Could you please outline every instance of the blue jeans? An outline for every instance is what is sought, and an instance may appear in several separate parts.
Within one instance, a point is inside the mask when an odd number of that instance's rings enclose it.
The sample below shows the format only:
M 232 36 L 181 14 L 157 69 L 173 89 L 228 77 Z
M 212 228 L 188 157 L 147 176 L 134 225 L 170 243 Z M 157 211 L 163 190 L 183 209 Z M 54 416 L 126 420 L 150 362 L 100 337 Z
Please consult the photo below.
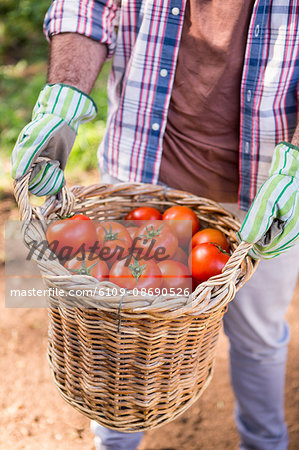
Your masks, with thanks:
M 236 399 L 236 421 L 238 430 L 241 437 L 241 449 L 274 450 L 287 450 L 288 444 L 288 436 L 287 429 L 284 419 L 284 389 L 287 352 L 287 346 L 289 339 L 289 328 L 284 318 L 287 309 L 292 299 L 298 274 L 299 246 L 297 245 L 284 254 L 272 260 L 261 261 L 256 272 L 247 284 L 243 287 L 229 306 L 224 318 L 224 330 L 230 341 L 230 359 L 231 379 Z
M 289 329 L 284 317 L 292 298 L 299 270 L 299 246 L 297 245 L 284 254 L 271 260 L 261 261 L 255 274 L 237 294 L 235 298 L 229 305 L 228 310 L 224 317 L 224 330 L 230 341 L 230 358 L 231 380 L 236 399 L 236 422 L 241 440 L 240 449 L 245 450 L 287 450 L 288 444 L 288 435 L 284 417 L 284 389 L 287 346 L 289 339 Z M 143 433 L 122 433 L 107 429 L 92 422 L 92 429 L 96 436 L 95 441 L 97 450 L 135 450 L 139 444 Z M 104 175 L 101 180 L 108 183 L 117 181 Z

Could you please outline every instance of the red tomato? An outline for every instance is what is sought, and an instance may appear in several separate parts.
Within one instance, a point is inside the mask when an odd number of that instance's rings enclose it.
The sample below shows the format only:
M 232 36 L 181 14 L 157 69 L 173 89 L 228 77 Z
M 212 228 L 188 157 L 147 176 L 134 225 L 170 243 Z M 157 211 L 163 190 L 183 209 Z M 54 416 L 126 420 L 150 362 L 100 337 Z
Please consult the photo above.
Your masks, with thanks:
M 178 248 L 178 240 L 168 225 L 162 221 L 154 221 L 150 222 L 147 222 L 137 229 L 133 239 L 132 252 L 137 259 L 154 259 L 158 261 L 165 259 L 172 259 Z
M 92 220 L 89 217 L 83 214 L 78 214 L 77 213 L 67 216 L 59 216 L 60 220 Z
M 89 217 L 83 214 L 77 214 L 73 215 L 74 216 L 67 218 L 70 220 L 92 220 Z
M 136 232 L 138 228 L 139 227 L 133 226 L 130 226 L 126 227 L 126 228 L 130 235 L 132 239 L 133 239 Z
M 206 228 L 196 233 L 192 238 L 192 248 L 193 248 L 198 245 L 204 243 L 214 243 L 220 245 L 220 246 L 224 251 L 229 252 L 230 250 L 228 242 L 224 233 L 217 229 L 210 228 Z
M 193 277 L 192 280 L 192 293 L 200 283 L 201 282 L 197 282 Z
M 190 241 L 186 249 L 185 248 L 186 254 L 188 255 L 188 259 L 190 255 L 192 250 L 192 240 L 190 240 Z
M 156 209 L 152 207 L 139 207 L 129 212 L 125 218 L 127 220 L 161 220 L 162 218 L 162 214 Z
M 157 264 L 152 260 L 142 260 L 138 261 L 134 258 L 130 258 L 130 264 L 125 260 L 115 262 L 111 268 L 109 276 L 109 280 L 114 283 L 123 288 L 132 289 L 137 288 L 142 289 L 140 288 L 151 289 L 160 288 L 162 281 L 162 274 Z
M 192 291 L 192 277 L 188 267 L 181 263 L 177 261 L 171 260 L 164 261 L 160 262 L 159 261 L 158 266 L 161 271 L 163 278 L 162 284 L 162 288 L 168 289 L 172 288 L 176 294 L 180 294 L 179 289 L 185 290 L 189 290 L 190 295 Z
M 188 257 L 185 251 L 180 247 L 178 247 L 177 251 L 173 257 L 173 260 L 177 261 L 185 265 L 187 265 L 188 261 Z
M 106 221 L 104 222 L 99 222 L 96 228 L 98 238 L 101 248 L 99 254 L 101 259 L 107 262 L 110 267 L 117 259 L 120 259 L 129 255 L 129 249 L 132 244 L 132 240 L 130 235 L 127 229 L 121 224 L 117 222 L 111 221 Z
M 79 253 L 83 250 L 86 252 L 95 248 L 98 240 L 95 226 L 91 220 L 78 220 L 70 219 L 64 219 L 58 220 L 50 224 L 46 233 L 46 238 L 52 251 L 62 260 L 68 259 L 72 258 L 75 254 Z
M 88 275 L 92 276 L 96 278 L 100 281 L 108 281 L 109 277 L 109 269 L 107 265 L 104 261 L 100 260 L 98 256 L 93 253 L 88 252 L 83 255 L 78 255 L 72 259 L 65 262 L 65 267 L 71 272 L 75 274 Z
M 186 248 L 188 244 L 191 239 L 191 235 L 193 236 L 199 229 L 200 225 L 199 221 L 194 211 L 188 207 L 182 206 L 173 206 L 165 211 L 163 214 L 163 220 L 169 220 L 169 225 L 179 240 L 179 245 Z M 191 222 L 191 228 L 190 225 L 190 220 Z
M 230 256 L 214 244 L 210 243 L 203 243 L 193 248 L 193 249 L 189 257 L 188 264 L 191 271 L 193 277 L 197 283 L 200 283 L 207 280 L 212 276 L 220 274 L 223 268 L 227 262 L 229 260 Z

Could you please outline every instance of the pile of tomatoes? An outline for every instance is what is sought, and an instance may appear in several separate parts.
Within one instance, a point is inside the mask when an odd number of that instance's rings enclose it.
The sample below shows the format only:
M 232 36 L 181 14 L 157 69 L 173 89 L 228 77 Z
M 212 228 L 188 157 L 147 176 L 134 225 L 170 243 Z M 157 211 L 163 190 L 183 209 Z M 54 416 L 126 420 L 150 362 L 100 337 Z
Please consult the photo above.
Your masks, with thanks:
M 194 211 L 190 208 L 183 206 L 173 206 L 162 213 L 153 207 L 144 207 L 136 208 L 129 212 L 123 221 L 93 221 L 87 215 L 79 214 L 58 220 L 50 224 L 47 230 L 46 237 L 50 248 L 59 258 L 61 262 L 71 273 L 91 275 L 101 281 L 111 281 L 122 288 L 131 289 L 147 289 L 176 294 L 191 292 L 197 285 L 211 277 L 220 273 L 230 256 L 230 250 L 228 242 L 224 234 L 217 229 L 207 228 L 200 230 L 200 223 Z

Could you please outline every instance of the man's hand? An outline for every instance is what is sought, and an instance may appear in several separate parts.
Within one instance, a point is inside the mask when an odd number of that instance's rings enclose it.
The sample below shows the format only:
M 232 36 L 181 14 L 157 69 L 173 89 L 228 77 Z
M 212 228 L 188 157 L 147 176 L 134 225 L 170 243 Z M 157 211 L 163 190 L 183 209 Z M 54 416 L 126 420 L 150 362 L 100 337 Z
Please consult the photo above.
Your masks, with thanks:
M 284 252 L 290 247 L 294 245 L 296 240 L 299 236 L 299 148 L 287 143 L 281 142 L 275 149 L 269 174 L 269 177 L 260 189 L 248 213 L 238 234 L 240 239 L 250 243 L 255 243 L 250 252 L 251 256 L 256 259 L 264 258 L 269 259 L 278 255 Z
M 30 177 L 29 190 L 34 194 L 38 196 L 50 195 L 59 191 L 64 183 L 63 171 L 74 142 L 79 125 L 94 118 L 96 114 L 96 106 L 90 97 L 73 87 L 62 84 L 47 84 L 41 92 L 33 111 L 32 121 L 21 131 L 12 153 L 12 177 L 18 179 L 27 173 L 40 155 L 48 159 L 36 165 Z

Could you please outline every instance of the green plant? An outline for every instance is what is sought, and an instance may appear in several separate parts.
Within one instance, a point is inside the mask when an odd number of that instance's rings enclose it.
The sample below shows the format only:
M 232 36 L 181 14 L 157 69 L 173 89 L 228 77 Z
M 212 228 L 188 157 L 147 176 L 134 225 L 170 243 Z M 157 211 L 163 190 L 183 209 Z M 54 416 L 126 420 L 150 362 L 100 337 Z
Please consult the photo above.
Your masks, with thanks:
M 25 57 L 33 59 L 42 56 L 47 50 L 47 44 L 42 31 L 44 16 L 50 4 L 50 0 L 1 0 L 0 5 L 0 63 L 13 62 Z

